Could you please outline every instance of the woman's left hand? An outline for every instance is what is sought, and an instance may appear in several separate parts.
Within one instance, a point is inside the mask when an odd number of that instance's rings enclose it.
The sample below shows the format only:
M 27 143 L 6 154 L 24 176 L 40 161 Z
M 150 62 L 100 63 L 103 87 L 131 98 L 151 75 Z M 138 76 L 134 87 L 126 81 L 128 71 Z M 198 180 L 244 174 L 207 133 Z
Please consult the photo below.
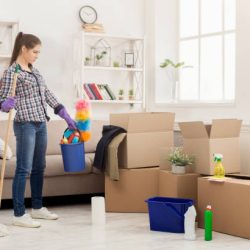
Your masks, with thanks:
M 68 125 L 69 129 L 74 130 L 78 129 L 77 128 L 75 121 L 72 119 L 64 107 L 58 112 L 58 115 L 66 121 Z

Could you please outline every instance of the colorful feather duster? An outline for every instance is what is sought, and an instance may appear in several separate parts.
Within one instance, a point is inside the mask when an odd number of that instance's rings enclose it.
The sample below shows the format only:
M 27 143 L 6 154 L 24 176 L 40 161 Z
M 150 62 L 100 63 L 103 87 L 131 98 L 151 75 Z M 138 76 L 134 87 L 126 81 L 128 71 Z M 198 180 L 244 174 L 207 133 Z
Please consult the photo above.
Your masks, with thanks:
M 76 112 L 75 119 L 78 130 L 79 128 L 80 134 L 80 140 L 85 142 L 89 140 L 91 138 L 90 127 L 91 123 L 90 118 L 91 117 L 90 104 L 88 101 L 84 100 L 80 100 L 75 104 Z

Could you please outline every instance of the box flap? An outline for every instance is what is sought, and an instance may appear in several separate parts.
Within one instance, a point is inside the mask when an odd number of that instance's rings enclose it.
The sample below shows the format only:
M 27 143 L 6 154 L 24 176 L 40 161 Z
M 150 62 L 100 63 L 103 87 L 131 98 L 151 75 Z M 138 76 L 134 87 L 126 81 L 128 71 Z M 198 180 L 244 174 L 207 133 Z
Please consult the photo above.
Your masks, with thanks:
M 181 130 L 181 132 L 184 138 L 208 138 L 208 134 L 204 124 L 200 121 L 196 121 L 192 122 L 179 122 L 179 126 Z
M 128 119 L 129 114 L 125 114 L 125 113 L 123 114 L 110 114 L 110 125 L 113 125 L 121 127 L 125 129 L 126 131 L 128 128 L 129 117 Z
M 160 113 L 156 112 L 157 113 L 151 112 L 146 112 L 144 113 L 131 113 L 115 114 L 111 114 L 110 117 L 110 124 L 122 127 L 127 130 L 127 132 L 133 133 L 144 132 L 148 132 L 159 131 L 157 132 L 171 131 L 173 130 L 175 114 L 174 113 L 164 112 Z
M 211 129 L 210 138 L 226 138 L 239 137 L 241 128 L 242 120 L 234 119 L 217 119 L 212 121 L 212 125 Z

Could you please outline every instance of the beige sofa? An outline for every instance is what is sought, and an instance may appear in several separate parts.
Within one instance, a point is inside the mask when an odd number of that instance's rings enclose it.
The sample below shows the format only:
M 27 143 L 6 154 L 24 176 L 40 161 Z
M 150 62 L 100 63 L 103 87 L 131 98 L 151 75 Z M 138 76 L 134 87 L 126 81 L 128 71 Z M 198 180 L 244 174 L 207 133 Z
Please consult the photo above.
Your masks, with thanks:
M 66 127 L 65 121 L 61 120 L 53 120 L 48 123 L 48 145 L 46 159 L 46 168 L 45 172 L 43 196 L 57 196 L 81 194 L 102 193 L 104 192 L 104 175 L 100 174 L 94 173 L 92 165 L 96 146 L 100 138 L 101 138 L 102 128 L 105 123 L 104 121 L 93 120 L 92 122 L 91 131 L 92 137 L 90 141 L 85 143 L 85 162 L 86 168 L 84 171 L 75 173 L 68 173 L 64 172 L 62 158 L 59 143 L 64 131 Z M 13 129 L 11 130 L 9 145 L 13 153 L 13 157 L 9 160 L 7 160 L 6 165 L 5 177 L 3 191 L 3 199 L 10 199 L 12 196 L 12 182 L 14 174 L 16 157 L 15 156 L 15 139 Z M 7 121 L 3 120 L 0 120 L 0 136 L 4 141 L 7 125 Z M 28 179 L 26 186 L 26 192 L 25 197 L 30 197 L 30 185 Z M 0 158 L 0 166 L 2 166 L 2 161 Z

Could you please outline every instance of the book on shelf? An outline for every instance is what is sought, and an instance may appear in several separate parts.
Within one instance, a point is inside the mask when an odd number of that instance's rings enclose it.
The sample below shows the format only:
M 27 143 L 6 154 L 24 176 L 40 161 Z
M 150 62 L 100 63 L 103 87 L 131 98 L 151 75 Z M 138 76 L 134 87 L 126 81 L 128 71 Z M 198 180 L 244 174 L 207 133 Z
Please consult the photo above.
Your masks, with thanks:
M 90 98 L 86 91 L 84 87 L 82 89 L 82 94 L 83 94 L 82 98 L 85 100 L 90 100 Z
M 86 85 L 88 88 L 90 92 L 91 94 L 92 92 L 93 100 L 98 100 L 98 97 L 95 93 L 95 92 L 89 83 L 86 84 Z
M 105 100 L 111 100 L 111 98 L 106 90 L 102 84 L 99 84 L 97 85 L 102 95 Z
M 89 83 L 89 86 L 92 91 L 96 97 L 96 100 L 103 100 L 103 98 L 96 84 L 94 83 Z
M 88 83 L 84 83 L 83 85 L 84 95 L 87 95 L 90 100 L 115 100 L 116 98 L 113 92 L 109 86 L 107 85 L 109 84 L 104 84 Z
M 97 32 L 101 33 L 104 33 L 104 28 L 102 24 L 94 23 L 96 24 L 83 24 L 82 27 L 84 28 L 85 32 L 92 32 L 99 33 Z
M 84 83 L 86 84 L 83 84 L 83 87 L 88 96 L 90 100 L 95 100 L 95 97 L 88 85 L 89 84 Z
M 103 85 L 106 90 L 111 98 L 111 100 L 116 100 L 116 98 L 113 92 L 109 86 L 108 84 L 105 84 Z

